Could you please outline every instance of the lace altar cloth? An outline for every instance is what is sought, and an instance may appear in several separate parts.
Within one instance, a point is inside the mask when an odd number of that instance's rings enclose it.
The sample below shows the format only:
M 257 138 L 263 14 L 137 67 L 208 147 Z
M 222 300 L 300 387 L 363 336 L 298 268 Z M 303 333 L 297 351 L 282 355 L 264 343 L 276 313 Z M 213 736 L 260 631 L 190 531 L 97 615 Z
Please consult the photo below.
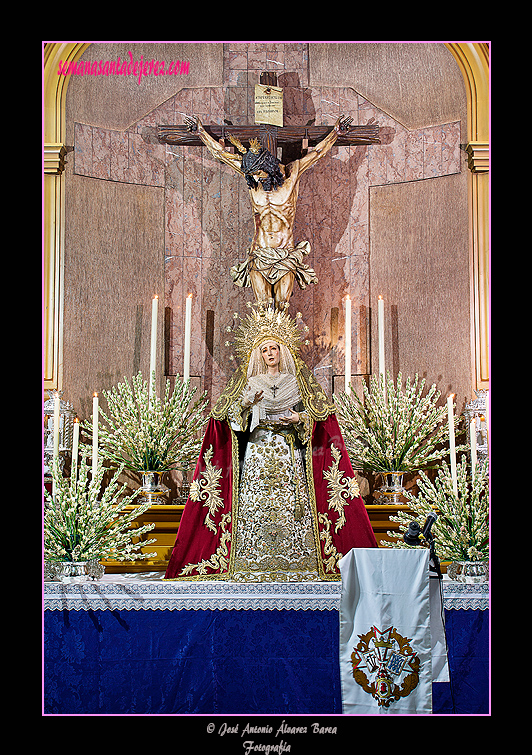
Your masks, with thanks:
M 341 582 L 316 582 L 280 583 L 268 582 L 246 583 L 202 581 L 163 581 L 159 572 L 135 574 L 108 574 L 98 580 L 83 581 L 78 578 L 72 578 L 67 582 L 48 581 L 44 583 L 44 610 L 51 610 L 292 610 L 303 610 L 338 611 L 340 606 Z M 448 610 L 486 610 L 489 606 L 489 584 L 465 584 L 443 579 L 444 608 Z

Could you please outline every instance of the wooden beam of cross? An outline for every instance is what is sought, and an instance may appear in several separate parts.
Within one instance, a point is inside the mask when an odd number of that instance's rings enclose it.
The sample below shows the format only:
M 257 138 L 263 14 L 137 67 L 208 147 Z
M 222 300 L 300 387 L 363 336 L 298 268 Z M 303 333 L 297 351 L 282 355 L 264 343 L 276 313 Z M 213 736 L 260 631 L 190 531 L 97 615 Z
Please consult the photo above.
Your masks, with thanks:
M 278 145 L 282 148 L 287 145 L 302 142 L 307 139 L 309 147 L 317 144 L 333 130 L 333 126 L 288 126 L 280 127 L 262 124 L 237 126 L 231 125 L 207 125 L 203 124 L 206 131 L 218 141 L 233 136 L 237 137 L 244 145 L 254 138 L 259 138 L 265 147 L 274 155 Z M 380 144 L 379 126 L 371 124 L 364 126 L 349 126 L 347 132 L 339 135 L 335 144 L 341 146 Z M 157 129 L 159 141 L 169 144 L 187 146 L 204 146 L 198 135 L 190 131 L 186 125 L 159 125 Z M 264 143 L 263 139 L 272 144 Z
M 283 155 L 282 163 L 286 163 L 301 157 L 306 148 L 315 146 L 333 130 L 333 126 L 276 126 L 265 124 L 258 124 L 237 126 L 229 124 L 207 126 L 203 125 L 208 134 L 218 141 L 234 136 L 248 147 L 251 139 L 258 138 L 263 146 L 273 155 L 277 157 L 277 147 L 281 148 Z M 380 127 L 374 123 L 366 125 L 351 126 L 344 132 L 338 135 L 335 146 L 350 146 L 380 144 Z M 158 125 L 157 132 L 159 141 L 168 144 L 186 146 L 204 146 L 198 134 L 190 131 L 187 125 Z M 271 72 L 268 79 L 263 73 L 260 81 L 274 86 Z

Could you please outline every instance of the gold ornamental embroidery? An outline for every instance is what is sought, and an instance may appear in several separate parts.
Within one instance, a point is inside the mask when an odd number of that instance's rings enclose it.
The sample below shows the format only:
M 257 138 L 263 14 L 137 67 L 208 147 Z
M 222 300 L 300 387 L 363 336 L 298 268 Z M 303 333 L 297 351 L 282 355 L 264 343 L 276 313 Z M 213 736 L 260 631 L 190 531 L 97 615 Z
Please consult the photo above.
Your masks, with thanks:
M 409 695 L 417 686 L 419 682 L 420 659 L 410 645 L 413 640 L 401 636 L 393 626 L 381 632 L 377 627 L 373 626 L 367 633 L 359 635 L 359 642 L 350 657 L 354 681 L 377 701 L 378 705 L 388 708 L 391 703 Z
M 231 534 L 226 529 L 231 520 L 231 515 L 227 513 L 221 516 L 220 527 L 222 533 L 219 546 L 210 559 L 204 559 L 200 562 L 196 564 L 190 563 L 185 566 L 180 573 L 180 576 L 184 576 L 189 575 L 192 571 L 196 570 L 198 575 L 205 575 L 208 568 L 222 572 L 226 570 L 228 565 L 228 559 L 229 551 L 227 545 L 231 538 Z
M 219 508 L 223 507 L 223 500 L 219 494 L 221 491 L 219 483 L 223 470 L 217 468 L 211 464 L 211 460 L 214 453 L 212 444 L 204 455 L 205 470 L 201 473 L 200 477 L 191 483 L 190 492 L 190 499 L 195 502 L 204 501 L 203 506 L 209 508 L 204 521 L 207 527 L 215 533 L 217 532 L 217 528 L 212 518 Z
M 323 525 L 324 529 L 320 533 L 320 538 L 324 543 L 323 550 L 324 556 L 329 558 L 324 558 L 323 562 L 326 572 L 335 572 L 337 563 L 344 555 L 337 550 L 333 543 L 330 529 L 331 525 L 331 521 L 325 513 L 318 513 L 318 522 Z
M 341 451 L 331 444 L 331 453 L 334 460 L 328 470 L 324 471 L 323 476 L 328 482 L 329 502 L 329 508 L 334 510 L 338 515 L 335 527 L 335 532 L 342 528 L 346 521 L 344 509 L 349 504 L 347 499 L 358 497 L 360 494 L 359 486 L 355 478 L 349 477 L 342 477 L 343 473 L 339 468 L 339 464 L 341 457 Z
M 304 464 L 298 449 L 293 445 L 293 434 L 284 429 L 261 425 L 256 430 L 248 445 L 238 498 L 238 513 L 234 530 L 233 556 L 231 578 L 237 581 L 282 581 L 318 579 L 318 556 L 314 533 L 314 525 L 309 506 Z

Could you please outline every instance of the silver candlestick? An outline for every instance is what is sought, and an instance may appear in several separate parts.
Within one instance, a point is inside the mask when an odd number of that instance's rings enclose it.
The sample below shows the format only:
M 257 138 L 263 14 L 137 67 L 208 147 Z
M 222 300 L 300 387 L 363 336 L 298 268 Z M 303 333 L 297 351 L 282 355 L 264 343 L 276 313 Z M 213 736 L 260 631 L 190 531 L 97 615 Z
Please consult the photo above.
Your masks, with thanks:
M 483 466 L 488 458 L 488 434 L 487 409 L 488 391 L 485 390 L 475 391 L 477 398 L 468 403 L 465 408 L 464 413 L 467 419 L 467 429 L 470 448 L 472 445 L 472 432 L 476 433 L 477 464 Z M 476 421 L 473 423 L 473 417 Z
M 52 473 L 53 455 L 54 417 L 54 400 L 58 395 L 60 399 L 59 430 L 59 464 L 61 472 L 63 472 L 65 461 L 72 449 L 73 433 L 73 422 L 75 415 L 72 405 L 69 402 L 62 400 L 62 391 L 49 390 L 47 394 L 51 397 L 44 404 L 43 412 L 44 418 L 44 442 L 43 465 L 45 478 L 50 477 Z

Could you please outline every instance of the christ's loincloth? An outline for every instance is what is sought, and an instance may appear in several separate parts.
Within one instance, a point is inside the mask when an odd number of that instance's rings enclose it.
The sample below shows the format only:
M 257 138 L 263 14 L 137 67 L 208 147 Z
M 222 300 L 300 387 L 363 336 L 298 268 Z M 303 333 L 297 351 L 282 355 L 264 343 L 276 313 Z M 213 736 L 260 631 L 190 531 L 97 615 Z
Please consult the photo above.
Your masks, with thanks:
M 250 272 L 258 272 L 269 284 L 274 285 L 284 276 L 289 273 L 293 273 L 298 284 L 301 289 L 306 288 L 309 284 L 318 282 L 315 271 L 303 262 L 303 257 L 310 253 L 310 245 L 308 241 L 302 241 L 294 248 L 264 248 L 248 249 L 248 255 L 247 260 L 232 267 L 230 273 L 235 285 L 243 287 L 251 287 Z

